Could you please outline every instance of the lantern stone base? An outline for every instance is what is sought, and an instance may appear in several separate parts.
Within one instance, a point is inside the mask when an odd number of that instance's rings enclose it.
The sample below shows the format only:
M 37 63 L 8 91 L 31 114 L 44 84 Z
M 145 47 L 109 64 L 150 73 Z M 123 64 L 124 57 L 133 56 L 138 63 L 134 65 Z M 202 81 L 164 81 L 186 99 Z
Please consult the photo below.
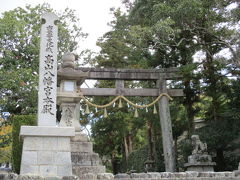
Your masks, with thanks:
M 70 141 L 70 137 L 73 137 L 75 135 L 75 131 L 73 127 L 55 127 L 33 126 L 22 126 L 21 128 L 20 135 L 23 136 L 23 146 L 21 166 L 20 173 L 22 175 L 27 174 L 31 174 L 48 177 L 49 176 L 72 176 L 71 152 Z

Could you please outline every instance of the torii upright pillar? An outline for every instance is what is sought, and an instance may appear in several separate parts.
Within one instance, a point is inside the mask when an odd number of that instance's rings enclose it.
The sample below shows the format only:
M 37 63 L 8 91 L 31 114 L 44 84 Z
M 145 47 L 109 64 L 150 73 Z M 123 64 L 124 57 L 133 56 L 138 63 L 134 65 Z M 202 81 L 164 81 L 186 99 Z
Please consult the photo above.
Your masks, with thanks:
M 159 113 L 161 128 L 162 133 L 163 149 L 164 155 L 165 171 L 168 172 L 175 172 L 176 170 L 176 161 L 175 156 L 173 139 L 172 130 L 172 125 L 171 121 L 169 105 L 169 101 L 167 97 L 166 96 L 162 96 L 159 101 L 158 103 L 159 105 Z M 166 82 L 166 80 L 162 78 L 161 78 L 157 81 L 157 85 L 160 93 L 167 93 Z

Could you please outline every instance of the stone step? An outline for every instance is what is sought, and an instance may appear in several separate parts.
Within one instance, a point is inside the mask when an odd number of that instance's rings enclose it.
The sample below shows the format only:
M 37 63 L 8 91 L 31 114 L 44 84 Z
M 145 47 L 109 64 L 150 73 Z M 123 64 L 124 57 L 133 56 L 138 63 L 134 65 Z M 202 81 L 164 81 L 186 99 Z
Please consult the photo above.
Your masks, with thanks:
M 89 142 L 89 139 L 87 135 L 85 134 L 81 134 L 83 133 L 76 132 L 75 136 L 73 137 L 71 137 L 71 141 L 74 142 Z
M 93 153 L 93 146 L 92 142 L 71 142 L 71 152 L 84 152 Z
M 91 173 L 97 174 L 98 173 L 105 173 L 105 166 L 79 166 L 73 165 L 72 170 L 73 170 L 73 174 L 80 177 L 84 175 L 84 174 Z
M 101 165 L 101 161 L 98 154 L 97 153 L 93 153 L 79 152 L 72 152 L 71 155 L 72 162 L 74 165 L 91 166 L 96 166 Z

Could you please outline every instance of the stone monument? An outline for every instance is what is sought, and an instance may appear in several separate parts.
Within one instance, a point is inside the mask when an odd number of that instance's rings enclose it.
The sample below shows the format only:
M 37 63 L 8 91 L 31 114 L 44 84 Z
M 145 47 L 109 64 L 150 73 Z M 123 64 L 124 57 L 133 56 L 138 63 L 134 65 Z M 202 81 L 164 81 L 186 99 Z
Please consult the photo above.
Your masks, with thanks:
M 192 153 L 193 154 L 188 157 L 188 163 L 185 163 L 184 165 L 187 169 L 187 171 L 207 172 L 212 172 L 214 171 L 213 167 L 217 164 L 214 162 L 212 162 L 212 158 L 211 155 L 208 155 L 207 150 L 207 144 L 200 141 L 200 139 L 198 135 L 192 135 L 191 137 L 193 149 Z
M 75 137 L 71 137 L 71 154 L 72 162 L 73 174 L 76 175 L 82 179 L 86 179 L 87 176 L 89 176 L 89 173 L 93 175 L 91 178 L 92 179 L 96 178 L 98 173 L 105 173 L 105 166 L 101 166 L 101 161 L 98 154 L 93 152 L 93 145 L 85 134 L 81 133 L 81 129 L 79 121 L 80 119 L 79 114 L 80 116 L 80 103 L 82 92 L 81 94 L 80 86 L 84 81 L 86 77 L 88 77 L 89 73 L 76 70 L 75 60 L 75 56 L 71 53 L 66 53 L 63 57 L 61 65 L 58 71 L 58 84 L 59 88 L 58 89 L 57 102 L 60 106 L 62 110 L 62 116 L 59 125 L 65 127 L 75 127 Z
M 73 127 L 56 127 L 56 111 L 57 77 L 57 27 L 55 23 L 57 19 L 56 15 L 52 13 L 47 13 L 42 15 L 43 23 L 41 29 L 40 55 L 39 76 L 38 108 L 38 126 L 21 126 L 20 134 L 23 138 L 23 147 L 20 173 L 21 175 L 30 174 L 45 176 L 71 176 L 72 174 L 71 154 L 70 141 L 70 137 L 74 137 L 75 132 Z

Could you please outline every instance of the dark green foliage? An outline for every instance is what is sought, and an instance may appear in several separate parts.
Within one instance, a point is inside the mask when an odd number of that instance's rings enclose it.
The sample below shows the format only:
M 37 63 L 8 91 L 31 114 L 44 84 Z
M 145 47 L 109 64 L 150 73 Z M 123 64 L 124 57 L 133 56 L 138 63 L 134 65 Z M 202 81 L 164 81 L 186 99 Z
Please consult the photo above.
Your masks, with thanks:
M 121 165 L 120 171 L 123 172 L 130 172 L 132 171 L 140 173 L 140 172 L 144 172 L 146 171 L 145 167 L 145 163 L 148 159 L 149 150 L 149 146 L 146 145 L 132 152 L 129 156 L 128 160 L 126 161 L 122 160 Z M 156 144 L 156 152 L 157 156 L 155 160 L 154 166 L 152 170 L 152 171 L 159 172 L 163 172 L 165 168 L 164 165 L 164 159 L 163 154 L 162 143 L 161 139 L 159 139 Z
M 19 135 L 21 126 L 25 125 L 29 126 L 33 126 L 37 124 L 36 119 L 36 115 L 16 115 L 12 117 L 11 116 L 12 123 L 13 121 L 12 134 L 13 141 L 12 146 L 12 164 L 13 170 L 14 172 L 19 174 L 20 170 L 21 159 L 22 149 L 23 142 Z
M 209 152 L 215 156 L 214 160 L 217 162 L 216 171 L 232 170 L 236 169 L 238 164 L 240 160 L 240 157 L 238 153 L 240 145 L 240 115 L 239 111 L 240 103 L 240 94 L 239 96 L 240 80 L 238 79 L 236 80 L 232 80 L 232 85 L 229 85 L 228 88 L 230 92 L 225 96 L 225 101 L 228 100 L 225 104 L 225 108 L 221 108 L 221 112 L 220 114 L 221 120 L 209 121 L 207 122 L 207 126 L 198 130 L 197 132 L 200 136 L 203 141 L 207 142 Z
M 148 155 L 148 148 L 147 146 L 143 146 L 143 147 L 139 149 L 134 151 L 130 154 L 128 159 L 127 162 L 122 162 L 122 167 L 121 171 L 124 172 L 128 172 L 132 171 L 137 172 L 144 172 L 145 170 L 144 165 L 145 167 L 144 163 L 147 159 L 148 158 L 147 153 Z
M 178 155 L 177 164 L 177 168 L 181 173 L 181 171 L 185 171 L 187 169 L 184 166 L 185 163 L 188 162 L 188 157 L 190 154 L 191 156 L 192 150 L 191 140 L 186 138 L 187 139 L 184 139 L 178 142 L 178 149 L 177 151 Z
M 156 140 L 156 154 L 157 156 L 155 160 L 155 171 L 158 172 L 164 172 L 165 170 L 164 159 L 163 148 L 162 144 L 162 140 L 161 136 L 157 138 L 160 138 Z
M 234 119 L 225 119 L 218 122 L 214 121 L 210 122 L 208 122 L 206 127 L 199 129 L 196 133 L 200 135 L 202 141 L 207 143 L 208 147 L 208 151 L 212 154 L 214 158 L 212 159 L 218 164 L 215 168 L 216 171 L 230 171 L 236 169 L 240 159 L 240 157 L 237 153 L 233 153 L 238 151 L 240 145 L 239 141 L 240 133 L 240 125 L 239 120 L 237 121 L 232 120 Z

